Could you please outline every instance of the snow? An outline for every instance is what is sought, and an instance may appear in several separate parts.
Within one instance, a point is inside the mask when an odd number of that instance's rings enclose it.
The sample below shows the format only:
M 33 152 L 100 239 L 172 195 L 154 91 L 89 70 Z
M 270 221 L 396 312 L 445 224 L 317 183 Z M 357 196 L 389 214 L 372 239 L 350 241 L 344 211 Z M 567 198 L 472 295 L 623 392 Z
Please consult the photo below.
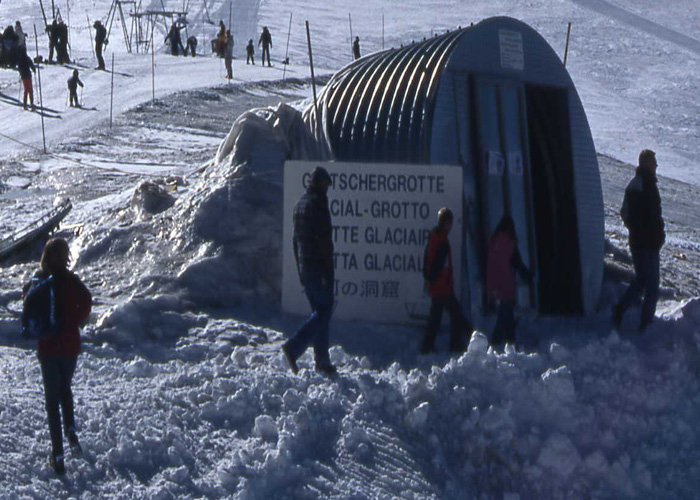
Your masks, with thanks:
M 670 239 L 662 255 L 664 290 L 656 321 L 644 336 L 636 336 L 637 314 L 630 311 L 620 333 L 610 333 L 608 303 L 620 295 L 621 284 L 607 281 L 601 310 L 591 318 L 524 319 L 518 333 L 531 339 L 532 351 L 495 353 L 483 332 L 474 332 L 464 355 L 446 354 L 447 334 L 438 339 L 439 354 L 418 356 L 421 328 L 333 321 L 331 359 L 339 368 L 338 378 L 327 379 L 314 372 L 311 351 L 299 359 L 300 374 L 292 375 L 280 353 L 280 344 L 302 320 L 280 312 L 281 161 L 317 155 L 309 138 L 289 137 L 310 94 L 301 15 L 309 19 L 320 74 L 349 62 L 348 5 L 334 0 L 316 5 L 293 1 L 233 2 L 238 54 L 263 24 L 273 29 L 275 66 L 271 69 L 234 62 L 235 83 L 222 80 L 221 62 L 213 58 L 177 59 L 156 53 L 156 101 L 151 101 L 150 56 L 125 54 L 117 25 L 109 47 L 116 52 L 118 70 L 135 76 L 115 75 L 116 97 L 113 129 L 109 130 L 108 93 L 111 75 L 84 69 L 85 102 L 99 111 L 64 109 L 66 68 L 51 66 L 41 72 L 47 104 L 63 117 L 47 119 L 50 157 L 0 138 L 0 231 L 5 234 L 29 222 L 61 197 L 70 196 L 75 206 L 59 233 L 70 240 L 74 266 L 96 297 L 74 383 L 76 414 L 84 455 L 67 459 L 67 476 L 59 480 L 47 466 L 48 438 L 39 368 L 32 347 L 17 336 L 20 286 L 35 269 L 37 259 L 4 263 L 0 286 L 0 487 L 7 498 L 484 498 L 694 498 L 700 483 L 697 419 L 700 408 L 700 286 L 698 278 L 698 192 L 692 153 L 699 149 L 698 54 L 692 42 L 700 13 L 694 0 L 679 0 L 661 10 L 654 1 L 600 0 L 505 2 L 471 2 L 467 12 L 459 2 L 374 2 L 353 6 L 352 23 L 366 50 L 381 49 L 381 18 L 385 17 L 387 47 L 493 15 L 507 14 L 532 24 L 560 51 L 567 21 L 573 22 L 569 69 L 579 89 L 594 132 L 604 180 L 609 262 L 629 270 L 625 233 L 616 214 L 631 168 L 610 157 L 634 161 L 642 146 L 658 150 L 661 173 L 688 182 L 660 181 Z M 0 132 L 41 148 L 39 115 L 0 103 Z M 85 0 L 71 1 L 72 46 L 80 64 L 92 66 L 83 12 L 95 17 L 107 8 Z M 0 19 L 21 19 L 26 29 L 41 18 L 34 1 L 0 3 Z M 295 11 L 287 82 L 279 82 L 288 11 Z M 0 70 L 0 93 L 14 95 L 17 74 Z M 208 1 L 211 20 L 228 19 L 228 2 Z M 196 25 L 204 9 L 195 5 L 192 18 Z

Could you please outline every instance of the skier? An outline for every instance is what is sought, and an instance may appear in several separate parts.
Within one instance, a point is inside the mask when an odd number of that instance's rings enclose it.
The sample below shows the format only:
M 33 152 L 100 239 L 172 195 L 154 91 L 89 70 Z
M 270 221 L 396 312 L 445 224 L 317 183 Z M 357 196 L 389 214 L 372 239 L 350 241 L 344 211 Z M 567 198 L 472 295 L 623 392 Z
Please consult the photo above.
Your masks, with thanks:
M 190 36 L 187 40 L 187 44 L 185 50 L 185 56 L 188 56 L 188 50 L 192 57 L 196 56 L 197 38 L 194 36 Z
M 510 215 L 506 214 L 500 221 L 491 238 L 487 253 L 487 268 L 486 279 L 488 300 L 498 302 L 497 320 L 491 338 L 491 345 L 498 349 L 505 343 L 515 344 L 515 333 L 516 323 L 514 313 L 515 306 L 516 272 L 524 279 L 528 281 L 532 280 L 532 275 L 523 262 L 518 249 L 514 223 Z
M 225 61 L 225 65 L 227 72 L 226 78 L 230 80 L 233 79 L 232 60 L 233 56 L 234 40 L 232 35 L 228 29 L 226 32 L 226 40 Z
M 331 180 L 329 173 L 323 167 L 316 167 L 311 174 L 311 180 L 306 192 L 299 200 L 294 209 L 293 249 L 301 283 L 312 310 L 312 314 L 290 339 L 284 343 L 282 349 L 293 373 L 299 372 L 296 362 L 309 345 L 313 344 L 316 370 L 325 376 L 333 376 L 337 371 L 330 361 L 328 352 L 329 342 L 329 323 L 332 315 L 334 300 L 334 273 L 332 227 L 327 195 Z
M 355 61 L 361 57 L 360 52 L 360 47 L 359 36 L 356 36 L 354 41 L 352 45 L 353 55 Z
M 20 21 L 18 20 L 15 24 L 14 32 L 17 37 L 17 41 L 18 47 L 26 47 L 26 36 L 22 28 Z
M 13 27 L 10 25 L 6 27 L 3 33 L 2 42 L 2 49 L 3 63 L 12 68 L 16 66 L 19 54 L 18 45 L 18 40 Z
M 180 50 L 183 54 L 186 51 L 182 45 L 180 31 L 176 23 L 173 23 L 164 41 L 166 44 L 169 41 L 171 49 L 171 54 L 174 56 L 178 56 L 180 53 Z
M 271 67 L 270 58 L 270 49 L 272 46 L 272 38 L 267 26 L 264 26 L 260 37 L 258 42 L 258 46 L 262 45 L 262 65 L 265 66 L 265 56 L 267 53 L 267 58 L 268 66 Z
M 443 308 L 447 310 L 450 315 L 451 330 L 449 350 L 453 352 L 460 352 L 464 350 L 465 344 L 464 334 L 473 332 L 473 328 L 462 312 L 459 304 L 455 296 L 453 283 L 451 250 L 448 238 L 453 222 L 453 213 L 449 208 L 443 207 L 438 211 L 438 225 L 430 233 L 429 240 L 424 254 L 423 273 L 431 299 L 430 313 L 420 354 L 427 354 L 433 352 L 436 337 L 441 323 Z
M 49 64 L 53 63 L 54 50 L 57 49 L 57 41 L 58 37 L 57 22 L 55 18 L 50 25 L 45 28 L 48 34 L 49 40 Z
M 644 299 L 641 312 L 639 330 L 642 334 L 654 318 L 658 296 L 658 291 L 660 280 L 660 250 L 665 242 L 665 231 L 660 196 L 657 184 L 656 172 L 658 165 L 654 151 L 646 149 L 639 154 L 639 165 L 636 170 L 636 175 L 628 185 L 625 192 L 621 215 L 629 233 L 629 244 L 635 272 L 635 276 L 619 303 L 613 307 L 612 321 L 615 329 L 619 330 L 625 311 L 644 294 Z
M 102 54 L 103 50 L 103 46 L 108 44 L 107 36 L 107 32 L 106 28 L 102 24 L 100 20 L 96 20 L 93 25 L 95 29 L 95 53 L 98 63 L 97 70 L 105 70 L 105 62 Z
M 219 30 L 217 33 L 217 37 L 215 43 L 215 51 L 219 57 L 223 58 L 225 57 L 226 39 L 226 28 L 222 19 L 219 25 Z
M 67 82 L 70 95 L 70 107 L 80 107 L 80 103 L 78 99 L 77 90 L 78 84 L 81 88 L 85 86 L 79 77 L 79 71 L 74 68 L 72 76 Z
M 26 50 L 26 46 L 24 46 L 20 49 L 20 53 L 17 62 L 17 68 L 23 84 L 24 93 L 23 98 L 23 108 L 27 110 L 27 97 L 29 97 L 30 103 L 33 111 L 35 108 L 33 96 L 32 73 L 37 71 L 34 65 Z
M 56 31 L 57 35 L 56 36 L 57 62 L 60 64 L 70 64 L 71 62 L 70 58 L 68 54 L 68 29 L 65 23 L 61 20 L 57 23 Z
M 247 44 L 246 51 L 247 55 L 246 64 L 250 64 L 251 62 L 254 66 L 255 65 L 254 58 L 254 48 L 253 39 L 249 39 L 248 46 Z
M 86 320 L 91 310 L 92 298 L 90 293 L 77 275 L 67 269 L 70 260 L 68 243 L 63 238 L 53 238 L 46 243 L 41 259 L 40 270 L 35 274 L 35 278 L 43 279 L 52 276 L 56 302 L 60 320 L 60 334 L 37 341 L 37 353 L 41 368 L 52 449 L 49 459 L 51 466 L 57 474 L 65 474 L 63 438 L 61 426 L 61 416 L 71 450 L 75 455 L 82 451 L 77 435 L 74 416 L 74 404 L 71 386 L 80 347 L 79 325 Z M 24 289 L 25 294 L 29 288 L 28 284 Z

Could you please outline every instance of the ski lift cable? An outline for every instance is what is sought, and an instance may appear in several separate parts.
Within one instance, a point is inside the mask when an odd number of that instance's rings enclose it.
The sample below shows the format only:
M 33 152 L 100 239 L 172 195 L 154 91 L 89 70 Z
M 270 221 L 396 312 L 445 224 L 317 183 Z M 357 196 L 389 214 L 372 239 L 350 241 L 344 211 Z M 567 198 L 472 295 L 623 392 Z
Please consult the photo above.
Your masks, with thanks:
M 71 163 L 80 166 L 93 168 L 108 172 L 114 172 L 124 174 L 125 171 L 114 168 L 106 168 L 87 162 L 73 159 L 69 157 L 62 156 L 51 152 L 44 153 L 54 159 Z M 43 149 L 33 145 L 29 144 L 0 132 L 0 137 L 4 137 L 6 139 L 21 145 L 40 152 L 44 154 Z M 163 174 L 149 173 L 141 173 L 133 175 L 139 175 L 155 177 L 162 177 Z

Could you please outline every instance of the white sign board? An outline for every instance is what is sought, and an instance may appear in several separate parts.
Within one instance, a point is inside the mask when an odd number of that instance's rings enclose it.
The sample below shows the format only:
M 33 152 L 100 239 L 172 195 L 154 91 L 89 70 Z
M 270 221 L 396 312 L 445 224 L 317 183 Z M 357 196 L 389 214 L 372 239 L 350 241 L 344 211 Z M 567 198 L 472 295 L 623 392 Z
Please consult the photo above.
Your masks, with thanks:
M 500 29 L 499 32 L 500 52 L 501 66 L 506 69 L 523 70 L 525 65 L 524 56 L 523 40 L 521 32 Z
M 333 229 L 336 307 L 333 318 L 394 323 L 406 323 L 425 318 L 429 308 L 429 298 L 424 289 L 422 274 L 423 257 L 430 230 L 437 224 L 437 211 L 444 206 L 451 208 L 455 216 L 454 229 L 450 234 L 454 283 L 456 292 L 460 290 L 460 261 L 462 214 L 462 168 L 457 166 L 348 163 L 326 163 L 287 161 L 284 171 L 283 288 L 283 307 L 285 311 L 308 315 L 310 309 L 299 280 L 292 248 L 294 206 L 305 191 L 312 171 L 318 164 L 326 168 L 333 179 L 328 194 Z

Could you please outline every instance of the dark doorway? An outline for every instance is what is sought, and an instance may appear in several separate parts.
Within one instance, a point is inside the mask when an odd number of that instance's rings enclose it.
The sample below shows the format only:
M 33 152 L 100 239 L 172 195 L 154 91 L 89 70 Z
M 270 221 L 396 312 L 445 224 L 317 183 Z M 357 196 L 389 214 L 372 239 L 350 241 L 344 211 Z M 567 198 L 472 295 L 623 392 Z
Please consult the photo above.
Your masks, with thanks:
M 571 139 L 567 90 L 549 87 L 525 86 L 526 98 L 529 148 L 533 197 L 538 268 L 538 286 L 539 312 L 543 314 L 560 314 L 569 315 L 582 313 L 581 276 Z

